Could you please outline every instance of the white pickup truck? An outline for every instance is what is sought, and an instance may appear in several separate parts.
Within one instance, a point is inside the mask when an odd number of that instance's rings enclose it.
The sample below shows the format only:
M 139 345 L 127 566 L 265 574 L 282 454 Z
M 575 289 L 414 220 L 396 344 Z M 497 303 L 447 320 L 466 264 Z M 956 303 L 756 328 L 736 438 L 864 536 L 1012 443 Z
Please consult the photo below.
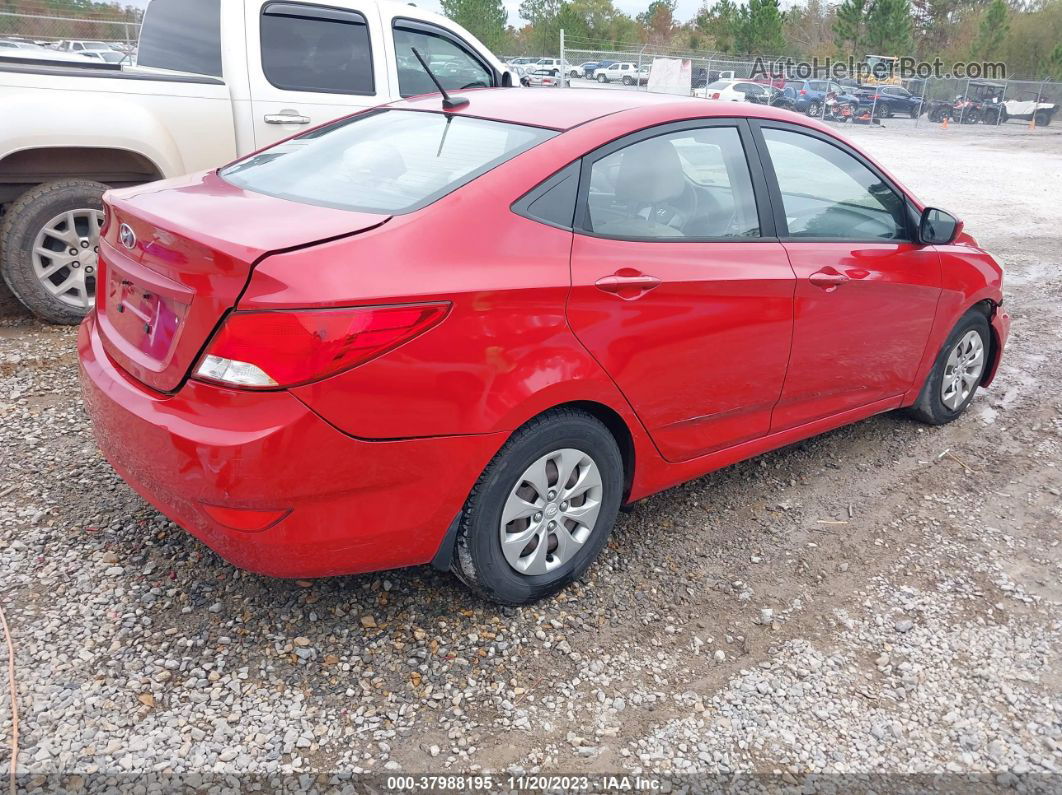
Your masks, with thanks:
M 0 272 L 14 296 L 39 317 L 57 323 L 77 323 L 94 303 L 97 240 L 103 219 L 100 198 L 105 188 L 134 185 L 218 166 L 308 128 L 367 107 L 437 90 L 411 50 L 417 48 L 446 89 L 512 85 L 512 75 L 482 43 L 453 21 L 407 4 L 385 0 L 324 0 L 320 3 L 271 0 L 152 0 L 143 22 L 136 66 L 127 68 L 87 60 L 78 65 L 16 57 L 0 57 L 0 256 Z

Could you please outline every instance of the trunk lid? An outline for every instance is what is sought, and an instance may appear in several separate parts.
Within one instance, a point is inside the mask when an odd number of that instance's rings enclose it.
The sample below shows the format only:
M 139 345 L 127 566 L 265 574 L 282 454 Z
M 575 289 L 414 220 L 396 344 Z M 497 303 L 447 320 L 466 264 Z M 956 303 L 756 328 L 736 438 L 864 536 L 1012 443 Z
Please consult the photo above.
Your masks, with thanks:
M 210 173 L 107 194 L 110 219 L 100 245 L 100 276 L 97 289 L 97 317 L 103 344 L 111 358 L 133 377 L 159 392 L 174 391 L 182 382 L 224 314 L 236 304 L 256 263 L 269 253 L 302 247 L 376 227 L 390 217 L 302 204 L 243 190 Z

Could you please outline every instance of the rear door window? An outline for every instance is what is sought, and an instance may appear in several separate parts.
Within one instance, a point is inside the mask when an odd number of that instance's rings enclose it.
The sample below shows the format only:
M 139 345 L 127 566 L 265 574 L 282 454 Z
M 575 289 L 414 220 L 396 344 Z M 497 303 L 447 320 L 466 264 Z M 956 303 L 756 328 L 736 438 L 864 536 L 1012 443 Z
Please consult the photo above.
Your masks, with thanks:
M 147 9 L 142 27 L 137 56 L 137 65 L 218 77 L 223 76 L 222 66 L 220 24 L 220 0 L 152 0 Z
M 375 110 L 357 115 L 291 139 L 249 157 L 222 170 L 219 175 L 237 187 L 297 202 L 370 213 L 399 214 L 420 209 L 526 150 L 556 135 L 553 130 L 457 115 L 423 111 Z
M 412 52 L 414 47 L 428 63 L 435 76 L 447 90 L 460 90 L 465 88 L 492 87 L 496 85 L 493 69 L 471 47 L 448 31 L 430 24 L 409 20 L 396 19 L 392 30 L 398 68 L 399 93 L 404 97 L 437 92 L 436 87 Z
M 355 11 L 298 3 L 274 2 L 263 7 L 261 22 L 262 69 L 267 79 L 274 87 L 285 90 L 327 93 L 370 95 L 374 93 L 374 80 L 368 27 L 364 16 Z

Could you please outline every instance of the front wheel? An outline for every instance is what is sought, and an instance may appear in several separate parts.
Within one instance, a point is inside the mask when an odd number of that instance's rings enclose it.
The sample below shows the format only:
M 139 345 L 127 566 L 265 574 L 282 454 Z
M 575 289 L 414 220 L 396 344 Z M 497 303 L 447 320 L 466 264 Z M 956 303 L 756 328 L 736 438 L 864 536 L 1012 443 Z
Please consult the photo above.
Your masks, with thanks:
M 72 179 L 43 184 L 26 192 L 7 209 L 0 231 L 0 271 L 13 294 L 38 317 L 48 322 L 60 324 L 77 324 L 95 303 L 99 233 L 103 223 L 102 196 L 107 186 L 93 181 Z
M 540 416 L 517 431 L 491 461 L 473 488 L 463 510 L 454 559 L 454 571 L 461 580 L 490 600 L 511 605 L 528 604 L 552 594 L 580 576 L 604 548 L 616 518 L 622 497 L 623 463 L 618 444 L 608 429 L 598 419 L 576 410 L 557 409 Z
M 633 85 L 633 80 L 634 79 L 629 76 L 624 76 L 622 80 L 623 84 L 627 86 L 629 86 Z
M 608 79 L 606 75 L 602 74 L 597 78 L 600 83 L 607 83 Z
M 955 420 L 967 409 L 984 375 L 988 362 L 990 335 L 988 320 L 980 311 L 970 310 L 959 322 L 953 330 L 942 348 L 915 404 L 909 411 L 912 416 L 930 425 L 942 425 Z

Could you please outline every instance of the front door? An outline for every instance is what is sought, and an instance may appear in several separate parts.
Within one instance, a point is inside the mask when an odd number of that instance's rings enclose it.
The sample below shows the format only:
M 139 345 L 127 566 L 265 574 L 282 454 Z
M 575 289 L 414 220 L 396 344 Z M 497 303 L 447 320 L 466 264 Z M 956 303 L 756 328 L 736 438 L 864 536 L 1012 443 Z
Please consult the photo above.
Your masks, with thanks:
M 571 261 L 573 286 L 567 309 L 573 331 L 620 387 L 665 458 L 678 462 L 766 434 L 783 383 L 791 338 L 794 276 L 784 250 L 760 221 L 771 223 L 763 190 L 754 191 L 754 182 L 762 186 L 758 161 L 747 162 L 746 152 L 753 151 L 748 127 L 740 120 L 699 121 L 646 130 L 611 144 L 584 159 Z
M 839 144 L 804 128 L 773 127 L 764 122 L 760 127 L 769 159 L 764 165 L 769 181 L 776 181 L 777 226 L 797 279 L 792 353 L 784 388 L 774 415 L 772 431 L 782 430 L 880 400 L 900 396 L 911 388 L 929 336 L 941 287 L 940 261 L 935 249 L 913 242 L 913 227 L 903 196 L 873 166 Z

